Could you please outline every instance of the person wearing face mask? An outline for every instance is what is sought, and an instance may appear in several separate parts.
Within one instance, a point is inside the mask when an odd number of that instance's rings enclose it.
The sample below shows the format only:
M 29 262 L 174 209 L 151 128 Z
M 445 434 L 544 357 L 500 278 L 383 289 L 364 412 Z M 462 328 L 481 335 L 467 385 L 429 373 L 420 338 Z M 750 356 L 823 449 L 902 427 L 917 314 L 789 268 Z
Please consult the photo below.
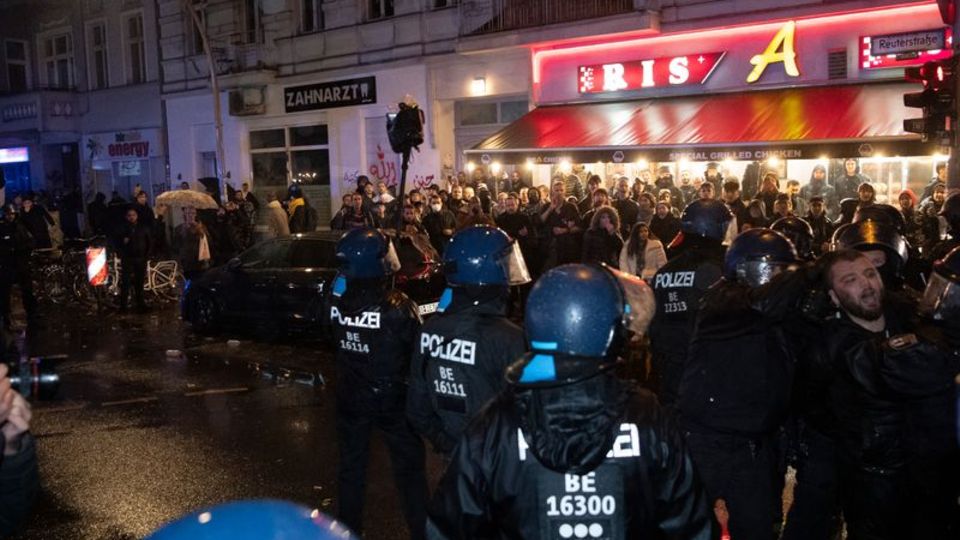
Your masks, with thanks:
M 792 271 L 777 279 L 778 275 L 799 262 L 793 244 L 779 232 L 762 228 L 748 230 L 735 238 L 724 256 L 723 278 L 703 294 L 679 388 L 677 403 L 680 419 L 695 465 L 703 480 L 708 497 L 718 514 L 728 518 L 728 523 L 721 522 L 735 539 L 770 539 L 778 511 L 776 442 L 780 427 L 786 418 L 791 391 L 795 354 L 789 333 L 795 326 L 793 318 L 806 283 L 801 274 Z
M 439 195 L 430 195 L 430 212 L 425 215 L 422 221 L 422 225 L 426 230 L 429 236 L 431 244 L 438 253 L 442 255 L 447 243 L 453 235 L 457 227 L 456 218 L 452 212 L 445 208 Z

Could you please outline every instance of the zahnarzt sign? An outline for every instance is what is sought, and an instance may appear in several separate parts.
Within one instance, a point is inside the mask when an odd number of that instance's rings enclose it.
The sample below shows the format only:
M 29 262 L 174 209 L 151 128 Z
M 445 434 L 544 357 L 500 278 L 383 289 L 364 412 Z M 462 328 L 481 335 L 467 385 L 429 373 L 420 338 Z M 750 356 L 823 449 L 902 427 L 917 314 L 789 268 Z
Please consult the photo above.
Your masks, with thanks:
M 285 88 L 284 92 L 285 112 L 289 113 L 368 104 L 376 103 L 376 78 L 372 76 L 360 78 L 312 84 Z

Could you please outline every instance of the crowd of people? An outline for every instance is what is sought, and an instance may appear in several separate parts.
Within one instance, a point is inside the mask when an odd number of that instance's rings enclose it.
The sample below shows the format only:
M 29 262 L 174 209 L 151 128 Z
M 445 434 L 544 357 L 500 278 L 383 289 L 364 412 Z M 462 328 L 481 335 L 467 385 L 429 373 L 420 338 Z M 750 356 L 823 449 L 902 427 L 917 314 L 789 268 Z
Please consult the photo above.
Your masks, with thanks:
M 633 538 L 836 539 L 955 538 L 960 531 L 960 460 L 955 378 L 960 372 L 960 194 L 943 200 L 945 171 L 939 170 L 926 195 L 902 192 L 898 207 L 876 202 L 874 189 L 851 159 L 845 166 L 851 178 L 828 185 L 821 167 L 807 187 L 764 173 L 747 199 L 742 184 L 710 171 L 696 190 L 689 178 L 676 187 L 667 169 L 654 181 L 557 176 L 549 188 L 528 188 L 518 176 L 494 197 L 484 183 L 458 179 L 448 191 L 431 188 L 381 203 L 385 216 L 398 211 L 409 233 L 427 235 L 440 256 L 449 287 L 435 315 L 422 324 L 412 303 L 389 284 L 397 265 L 375 219 L 341 220 L 341 283 L 335 286 L 330 311 L 338 369 L 338 439 L 340 443 L 340 519 L 362 532 L 365 473 L 371 429 L 383 430 L 412 538 L 558 537 Z M 429 498 L 424 469 L 424 443 L 446 457 L 448 468 Z M 526 287 L 540 274 L 526 297 L 522 329 L 508 315 L 515 287 Z M 364 217 L 364 194 L 381 190 L 363 185 L 344 212 Z M 788 515 L 782 498 L 788 466 L 796 469 Z

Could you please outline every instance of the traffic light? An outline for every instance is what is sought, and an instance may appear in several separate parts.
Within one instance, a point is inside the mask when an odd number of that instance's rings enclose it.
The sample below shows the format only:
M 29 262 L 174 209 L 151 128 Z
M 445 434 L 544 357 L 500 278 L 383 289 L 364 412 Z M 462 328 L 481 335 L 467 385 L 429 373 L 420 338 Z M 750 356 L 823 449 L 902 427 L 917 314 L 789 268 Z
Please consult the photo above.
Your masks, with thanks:
M 924 90 L 920 92 L 908 93 L 903 96 L 903 102 L 906 107 L 923 109 L 923 118 L 904 119 L 904 131 L 920 134 L 924 142 L 935 141 L 944 146 L 951 146 L 955 132 L 954 125 L 957 117 L 955 104 L 956 74 L 956 64 L 955 57 L 940 61 L 929 61 L 920 66 L 905 68 L 905 80 L 923 83 Z

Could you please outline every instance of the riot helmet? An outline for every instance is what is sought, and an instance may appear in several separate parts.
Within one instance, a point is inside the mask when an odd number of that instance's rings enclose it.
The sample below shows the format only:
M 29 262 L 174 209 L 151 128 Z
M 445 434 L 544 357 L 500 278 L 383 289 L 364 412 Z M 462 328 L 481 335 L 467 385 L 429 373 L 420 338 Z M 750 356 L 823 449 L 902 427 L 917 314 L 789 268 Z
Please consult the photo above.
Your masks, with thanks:
M 846 198 L 841 200 L 839 205 L 840 223 L 850 223 L 852 222 L 857 209 L 859 205 L 859 200 L 856 198 Z
M 924 315 L 937 320 L 955 319 L 960 316 L 960 248 L 955 248 L 942 259 L 934 263 L 931 275 L 920 304 L 920 312 Z
M 454 286 L 479 285 L 517 285 L 529 283 L 531 279 L 517 242 L 501 229 L 487 225 L 479 225 L 458 231 L 449 241 L 444 251 L 443 260 L 443 268 L 447 282 Z
M 943 217 L 947 223 L 949 232 L 954 236 L 960 236 L 960 193 L 956 193 L 946 198 L 940 210 L 939 215 Z
M 732 219 L 733 215 L 723 202 L 715 199 L 693 201 L 685 208 L 681 216 L 680 228 L 685 236 L 694 235 L 721 241 L 725 238 L 728 225 Z
M 813 245 L 814 237 L 812 228 L 807 221 L 801 218 L 793 216 L 787 216 L 777 220 L 771 225 L 771 229 L 782 234 L 790 240 L 796 250 L 799 257 L 803 260 L 813 260 L 815 256 L 813 249 Z
M 348 280 L 381 278 L 392 274 L 400 269 L 400 263 L 392 243 L 381 233 L 375 229 L 367 227 L 359 227 L 351 230 L 342 235 L 336 246 L 336 257 L 339 263 L 340 275 Z
M 302 189 L 300 185 L 295 183 L 288 186 L 288 199 L 293 199 L 297 198 L 302 197 Z
M 724 261 L 724 277 L 729 280 L 740 282 L 752 287 L 757 287 L 768 283 L 777 273 L 799 261 L 795 247 L 785 235 L 771 229 L 759 228 L 746 230 L 735 238 L 727 251 Z
M 900 235 L 904 235 L 906 230 L 906 223 L 902 213 L 896 208 L 888 204 L 871 204 L 857 209 L 853 216 L 852 223 L 856 223 L 868 220 L 883 222 L 893 226 Z
M 514 384 L 551 386 L 577 382 L 612 367 L 632 334 L 645 333 L 655 311 L 653 293 L 643 280 L 635 276 L 617 271 L 605 265 L 567 264 L 549 270 L 533 285 L 525 309 L 525 333 L 531 352 L 507 370 L 507 380 Z
M 876 251 L 881 251 L 885 253 L 886 262 L 878 267 L 882 275 L 888 280 L 892 278 L 899 280 L 902 276 L 902 271 L 908 259 L 908 247 L 902 235 L 898 233 L 895 226 L 884 221 L 866 220 L 841 226 L 833 233 L 833 250 L 844 249 L 852 249 L 863 252 Z M 887 282 L 888 286 L 895 284 Z
M 356 540 L 355 536 L 336 521 L 317 511 L 288 502 L 275 500 L 245 501 L 226 503 L 189 514 L 160 528 L 145 540 L 283 540 L 287 539 L 310 540 Z

